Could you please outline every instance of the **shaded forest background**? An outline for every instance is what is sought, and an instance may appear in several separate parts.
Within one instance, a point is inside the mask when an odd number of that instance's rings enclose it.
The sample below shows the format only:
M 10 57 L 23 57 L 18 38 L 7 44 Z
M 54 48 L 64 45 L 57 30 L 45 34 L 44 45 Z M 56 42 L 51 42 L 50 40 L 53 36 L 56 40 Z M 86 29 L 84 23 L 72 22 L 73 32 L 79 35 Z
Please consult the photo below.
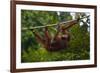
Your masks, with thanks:
M 36 39 L 33 33 L 31 32 L 33 31 L 27 30 L 21 31 L 21 61 L 24 62 L 39 62 L 52 61 L 56 61 L 73 60 L 85 60 L 90 58 L 90 28 L 89 30 L 90 26 L 90 19 L 89 17 L 86 19 L 82 19 L 84 20 L 78 21 L 80 22 L 76 24 L 67 30 L 70 32 L 70 40 L 68 44 L 68 48 L 66 48 L 63 50 L 55 52 L 50 52 L 48 51 L 39 44 Z M 78 17 L 81 17 L 88 16 L 86 15 L 90 13 L 82 13 L 68 12 L 64 12 L 48 11 L 42 11 L 26 10 L 21 10 L 21 28 L 26 27 L 28 28 L 29 27 L 44 26 L 50 24 L 48 25 L 56 24 L 63 21 L 67 21 L 75 19 Z M 50 33 L 53 37 L 57 31 L 56 28 L 58 27 L 49 27 L 49 28 Z M 44 36 L 44 32 L 41 32 L 45 29 L 41 28 L 43 29 L 34 29 L 45 38 Z

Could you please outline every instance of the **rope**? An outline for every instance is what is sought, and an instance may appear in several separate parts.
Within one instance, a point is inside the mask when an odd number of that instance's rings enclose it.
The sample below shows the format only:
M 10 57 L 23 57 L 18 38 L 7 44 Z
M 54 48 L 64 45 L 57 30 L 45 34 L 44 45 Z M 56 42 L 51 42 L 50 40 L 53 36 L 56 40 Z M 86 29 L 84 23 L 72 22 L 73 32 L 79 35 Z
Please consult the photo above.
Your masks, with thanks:
M 48 27 L 57 26 L 59 24 L 53 24 L 49 25 L 41 26 L 32 27 L 26 28 L 28 27 L 23 27 L 22 30 L 26 30 L 31 29 L 29 30 L 35 29 Z M 59 25 L 64 24 L 69 24 L 71 22 L 75 21 L 75 20 L 72 20 L 68 21 L 60 22 Z M 87 18 L 91 15 L 80 18 L 76 19 L 77 20 L 81 20 L 82 19 Z

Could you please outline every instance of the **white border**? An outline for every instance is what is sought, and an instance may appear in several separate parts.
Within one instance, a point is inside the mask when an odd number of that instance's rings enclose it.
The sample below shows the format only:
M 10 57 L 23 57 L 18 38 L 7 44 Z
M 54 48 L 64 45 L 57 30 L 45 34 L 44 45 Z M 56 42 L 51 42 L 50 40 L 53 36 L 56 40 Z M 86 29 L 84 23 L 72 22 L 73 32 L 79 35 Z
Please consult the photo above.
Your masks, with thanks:
M 63 7 L 57 7 L 43 6 L 28 5 L 16 5 L 16 68 L 19 69 L 28 68 L 32 68 L 47 67 L 52 67 L 57 66 L 55 67 L 60 66 L 66 66 L 81 65 L 94 64 L 94 10 L 92 9 L 78 8 Z M 90 30 L 91 28 L 90 33 L 90 49 L 91 47 L 90 52 L 90 60 L 84 60 L 70 61 L 65 61 L 51 62 L 44 62 L 30 63 L 21 63 L 21 9 L 30 10 L 36 10 L 51 11 L 56 11 L 71 12 L 89 12 L 90 14 L 90 23 L 91 21 L 90 27 L 91 25 Z

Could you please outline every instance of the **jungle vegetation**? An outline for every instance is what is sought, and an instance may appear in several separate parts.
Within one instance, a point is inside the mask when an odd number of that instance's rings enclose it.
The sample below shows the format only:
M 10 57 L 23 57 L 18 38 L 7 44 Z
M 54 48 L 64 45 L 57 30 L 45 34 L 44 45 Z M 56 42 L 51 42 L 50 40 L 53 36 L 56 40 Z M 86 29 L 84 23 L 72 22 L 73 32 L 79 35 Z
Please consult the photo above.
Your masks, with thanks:
M 26 31 L 21 30 L 21 62 L 36 62 L 57 61 L 74 60 L 85 60 L 90 59 L 90 28 L 89 30 L 90 26 L 90 21 L 89 23 L 90 18 L 88 17 L 85 21 L 85 19 L 81 21 L 80 21 L 76 24 L 70 28 L 68 30 L 70 34 L 70 40 L 68 44 L 68 48 L 66 48 L 63 50 L 52 52 L 48 51 L 39 44 L 36 39 L 32 31 L 30 30 L 24 30 Z M 68 12 L 64 12 L 48 11 L 44 11 L 28 10 L 21 10 L 21 28 L 26 27 L 28 28 L 29 27 L 43 26 L 48 25 L 56 24 L 60 22 L 65 21 L 73 20 L 73 17 L 76 18 L 79 16 L 82 17 L 87 16 L 87 13 L 80 13 L 72 12 L 74 13 Z M 56 28 L 58 27 L 54 26 L 56 27 L 49 27 L 49 28 L 50 33 L 53 37 L 57 31 Z M 41 29 L 34 29 L 45 38 L 44 36 L 44 32 L 41 32 L 45 29 L 43 28 L 39 28 Z

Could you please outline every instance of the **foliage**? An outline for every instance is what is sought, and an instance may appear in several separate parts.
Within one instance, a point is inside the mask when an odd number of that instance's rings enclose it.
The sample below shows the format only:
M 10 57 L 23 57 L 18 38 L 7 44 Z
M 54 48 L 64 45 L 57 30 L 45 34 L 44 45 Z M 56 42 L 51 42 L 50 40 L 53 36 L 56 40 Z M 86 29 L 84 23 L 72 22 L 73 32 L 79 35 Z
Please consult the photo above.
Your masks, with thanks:
M 39 62 L 43 61 L 41 62 L 50 61 L 55 61 L 72 60 L 82 60 L 89 59 L 90 57 L 90 38 L 89 34 L 90 35 L 88 30 L 86 30 L 90 27 L 87 24 L 87 22 L 85 23 L 82 21 L 81 21 L 75 25 L 71 27 L 68 31 L 70 32 L 70 38 L 71 36 L 68 46 L 68 48 L 62 49 L 64 50 L 54 52 L 50 52 L 48 51 L 39 44 L 35 38 L 35 37 L 31 30 L 21 31 L 21 60 L 23 62 Z M 65 21 L 72 20 L 72 15 L 71 17 L 70 12 L 60 12 L 60 15 L 58 15 L 56 11 L 40 11 L 26 10 L 22 10 L 21 13 L 21 24 L 22 28 L 25 27 L 31 27 L 31 26 L 33 27 L 38 26 L 52 24 L 50 25 L 58 23 L 61 21 Z M 57 31 L 58 30 L 54 30 L 58 27 L 49 27 L 50 34 L 53 36 Z M 41 35 L 42 36 L 44 37 L 44 33 L 40 31 L 42 31 L 45 29 L 36 29 Z M 85 13 L 76 13 L 76 15 L 77 17 L 77 14 L 80 14 L 81 17 L 86 16 L 86 14 Z M 83 25 L 80 26 L 80 22 L 82 22 L 83 22 Z M 89 21 L 89 18 L 88 19 Z

